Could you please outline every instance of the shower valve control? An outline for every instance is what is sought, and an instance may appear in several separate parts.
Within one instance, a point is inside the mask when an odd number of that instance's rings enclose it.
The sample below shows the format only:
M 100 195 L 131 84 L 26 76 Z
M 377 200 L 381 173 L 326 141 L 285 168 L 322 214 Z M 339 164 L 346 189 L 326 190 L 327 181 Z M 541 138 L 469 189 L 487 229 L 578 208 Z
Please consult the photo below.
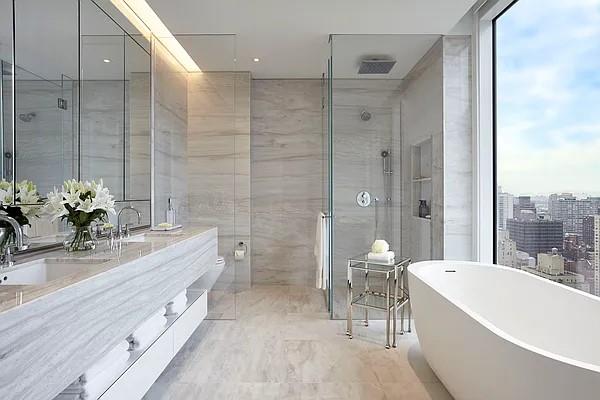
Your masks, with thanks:
M 368 207 L 371 203 L 371 196 L 369 192 L 365 191 L 362 191 L 357 194 L 356 199 L 357 204 L 361 207 Z

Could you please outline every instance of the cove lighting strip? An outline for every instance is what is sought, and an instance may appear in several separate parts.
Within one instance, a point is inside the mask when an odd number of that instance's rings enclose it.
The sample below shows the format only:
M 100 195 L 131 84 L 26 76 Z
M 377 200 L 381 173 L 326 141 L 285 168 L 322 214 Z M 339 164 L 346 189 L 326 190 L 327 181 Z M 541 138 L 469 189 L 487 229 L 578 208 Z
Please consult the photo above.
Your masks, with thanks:
M 188 72 L 201 72 L 201 70 L 192 58 L 164 24 L 158 16 L 145 0 L 111 0 L 112 3 L 145 37 L 149 38 L 151 34 L 158 39 L 184 68 Z

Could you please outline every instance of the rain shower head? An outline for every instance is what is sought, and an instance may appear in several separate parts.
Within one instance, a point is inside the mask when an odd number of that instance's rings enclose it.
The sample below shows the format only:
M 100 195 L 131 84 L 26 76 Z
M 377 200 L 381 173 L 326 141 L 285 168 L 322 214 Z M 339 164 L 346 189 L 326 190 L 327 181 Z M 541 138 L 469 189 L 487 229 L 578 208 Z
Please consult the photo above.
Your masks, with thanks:
M 385 74 L 389 73 L 396 63 L 393 59 L 382 57 L 363 58 L 360 63 L 358 74 Z

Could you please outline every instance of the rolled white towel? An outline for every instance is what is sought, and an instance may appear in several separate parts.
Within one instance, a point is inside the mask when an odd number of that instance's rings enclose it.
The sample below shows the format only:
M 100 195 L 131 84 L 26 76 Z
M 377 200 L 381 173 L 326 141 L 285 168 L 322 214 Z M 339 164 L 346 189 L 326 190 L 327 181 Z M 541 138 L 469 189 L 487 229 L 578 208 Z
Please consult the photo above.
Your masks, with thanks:
M 169 316 L 179 314 L 184 311 L 187 304 L 187 290 L 184 290 L 173 299 L 166 305 L 166 311 L 165 316 Z
M 394 261 L 395 257 L 395 253 L 392 251 L 386 251 L 388 252 L 381 253 L 377 253 L 369 252 L 367 256 L 367 259 L 373 261 L 380 262 L 391 263 Z
M 129 347 L 129 343 L 125 340 L 122 340 L 115 348 L 110 351 L 102 358 L 91 367 L 81 376 L 84 381 L 89 381 L 95 379 L 93 378 L 108 369 L 117 361 L 121 360 L 124 354 L 129 355 L 128 351 Z
M 102 370 L 93 371 L 94 375 L 87 372 L 63 391 L 55 400 L 97 400 L 105 391 L 120 375 L 123 371 L 129 359 L 130 355 L 129 351 L 124 351 L 112 358 L 112 362 Z
M 130 352 L 125 352 L 124 354 L 120 355 L 118 359 L 115 359 L 112 365 L 101 373 L 93 377 L 93 379 L 86 381 L 81 381 L 82 385 L 82 390 L 80 397 L 85 400 L 97 400 L 115 380 L 121 375 L 126 364 L 130 356 Z
M 166 311 L 165 307 L 162 307 L 159 312 L 153 315 L 131 334 L 126 338 L 130 345 L 130 350 L 135 350 L 147 347 L 152 341 L 158 337 L 168 320 L 164 316 Z

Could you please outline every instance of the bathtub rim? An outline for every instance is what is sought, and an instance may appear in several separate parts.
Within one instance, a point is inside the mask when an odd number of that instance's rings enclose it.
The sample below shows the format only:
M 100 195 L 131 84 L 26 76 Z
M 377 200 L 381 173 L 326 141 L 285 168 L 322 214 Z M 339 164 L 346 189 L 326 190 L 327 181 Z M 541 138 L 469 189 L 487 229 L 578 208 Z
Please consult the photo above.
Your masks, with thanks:
M 527 351 L 531 351 L 550 359 L 594 372 L 600 374 L 600 365 L 592 364 L 548 351 L 526 342 L 507 333 L 460 301 L 451 298 L 445 293 L 436 289 L 428 282 L 418 275 L 418 270 L 427 265 L 437 265 L 460 264 L 465 265 L 496 268 L 507 272 L 525 274 L 530 278 L 541 280 L 546 284 L 554 285 L 564 290 L 569 290 L 576 294 L 600 303 L 600 298 L 565 285 L 538 276 L 522 270 L 495 264 L 491 264 L 468 261 L 436 260 L 418 262 L 408 266 L 409 275 L 413 276 L 432 290 L 436 291 L 441 296 L 463 312 L 470 318 L 502 339 L 518 346 Z

